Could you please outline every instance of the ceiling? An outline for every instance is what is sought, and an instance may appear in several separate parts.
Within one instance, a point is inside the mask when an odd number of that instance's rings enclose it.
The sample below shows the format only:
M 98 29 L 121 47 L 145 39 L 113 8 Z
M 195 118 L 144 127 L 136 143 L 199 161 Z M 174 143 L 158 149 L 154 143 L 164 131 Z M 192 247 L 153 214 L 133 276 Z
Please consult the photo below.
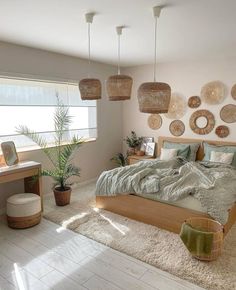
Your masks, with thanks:
M 236 0 L 126 0 L 32 0 L 0 0 L 0 40 L 75 56 L 87 58 L 87 26 L 85 22 L 84 14 L 88 12 L 96 12 L 91 29 L 91 51 L 93 60 L 112 64 L 116 63 L 117 55 L 117 39 L 115 27 L 119 25 L 128 26 L 123 32 L 121 40 L 121 48 L 122 66 L 128 66 L 152 63 L 154 51 L 154 20 L 152 16 L 152 7 L 158 5 L 164 6 L 159 20 L 157 33 L 158 61 L 162 62 L 219 58 L 236 56 L 236 19 L 235 15 L 236 7 Z

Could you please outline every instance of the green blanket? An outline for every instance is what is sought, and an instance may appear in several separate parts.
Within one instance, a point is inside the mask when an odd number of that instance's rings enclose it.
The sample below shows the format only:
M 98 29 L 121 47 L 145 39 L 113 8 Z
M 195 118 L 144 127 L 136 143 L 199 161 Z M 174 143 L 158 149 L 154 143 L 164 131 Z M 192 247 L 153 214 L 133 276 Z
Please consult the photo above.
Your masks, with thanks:
M 213 233 L 211 232 L 207 232 L 203 230 L 195 229 L 190 225 L 186 223 L 185 222 L 182 226 L 180 234 L 180 238 L 181 238 L 186 247 L 192 255 L 197 256 L 209 256 L 211 253 L 213 241 Z
M 179 157 L 168 161 L 152 160 L 140 162 L 129 166 L 121 167 L 106 171 L 101 174 L 97 182 L 96 189 L 96 195 L 105 196 L 125 195 L 133 193 L 142 197 L 144 193 L 155 196 L 160 200 L 173 202 L 184 198 L 190 195 L 199 200 L 209 215 L 224 225 L 228 218 L 228 210 L 233 206 L 236 201 L 236 169 L 231 166 L 219 163 L 205 162 L 189 162 Z

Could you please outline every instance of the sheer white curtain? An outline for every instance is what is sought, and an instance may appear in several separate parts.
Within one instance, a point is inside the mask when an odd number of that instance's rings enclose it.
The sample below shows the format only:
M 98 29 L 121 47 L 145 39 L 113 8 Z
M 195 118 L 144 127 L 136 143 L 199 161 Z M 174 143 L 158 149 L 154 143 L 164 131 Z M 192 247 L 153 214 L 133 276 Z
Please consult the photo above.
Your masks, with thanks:
M 43 135 L 49 143 L 53 141 L 54 128 L 53 121 L 53 116 L 56 104 L 57 104 L 57 95 L 64 105 L 69 106 L 69 113 L 72 118 L 71 126 L 65 134 L 65 140 L 74 135 L 86 138 L 97 138 L 97 114 L 96 101 L 83 101 L 82 102 L 77 84 L 57 83 L 53 82 L 24 80 L 11 78 L 0 78 L 0 142 L 7 141 L 14 141 L 17 148 L 36 146 L 33 142 L 26 137 L 16 133 L 16 128 L 20 125 L 26 125 L 31 129 Z

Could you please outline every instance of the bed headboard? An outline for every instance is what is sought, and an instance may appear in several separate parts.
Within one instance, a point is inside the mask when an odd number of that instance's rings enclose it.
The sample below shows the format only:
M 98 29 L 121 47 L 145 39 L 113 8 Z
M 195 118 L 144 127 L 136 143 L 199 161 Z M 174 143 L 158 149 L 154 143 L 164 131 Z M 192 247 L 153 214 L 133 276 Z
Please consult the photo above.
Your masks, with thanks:
M 216 141 L 211 140 L 195 139 L 190 139 L 175 137 L 165 137 L 162 136 L 158 137 L 157 156 L 160 156 L 161 149 L 163 146 L 163 144 L 165 141 L 175 143 L 201 143 L 201 144 L 198 151 L 197 152 L 197 160 L 202 160 L 204 156 L 204 153 L 203 142 L 207 142 L 208 144 L 222 146 L 236 146 L 236 142 L 232 142 Z

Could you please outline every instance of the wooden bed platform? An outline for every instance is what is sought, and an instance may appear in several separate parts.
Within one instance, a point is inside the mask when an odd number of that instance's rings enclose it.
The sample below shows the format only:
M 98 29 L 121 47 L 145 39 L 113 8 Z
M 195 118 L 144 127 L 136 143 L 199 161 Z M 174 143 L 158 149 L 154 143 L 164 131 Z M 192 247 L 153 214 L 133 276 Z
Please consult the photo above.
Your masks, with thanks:
M 175 233 L 179 233 L 183 222 L 190 217 L 206 217 L 211 218 L 208 214 L 201 212 L 168 204 L 144 198 L 132 194 L 130 195 L 119 195 L 114 197 L 100 196 L 96 196 L 96 204 L 97 208 L 101 208 L 124 216 L 138 221 L 153 225 L 158 227 Z M 158 142 L 158 157 L 164 141 L 169 141 L 179 143 L 201 143 L 201 145 L 197 153 L 197 160 L 202 160 L 204 156 L 204 153 L 202 144 L 203 140 L 193 139 L 188 139 L 168 137 L 159 137 Z M 226 235 L 235 222 L 236 220 L 236 203 L 229 211 L 229 217 L 227 222 L 224 226 L 224 234 Z M 236 143 L 231 142 L 211 141 L 206 141 L 208 143 L 214 145 L 222 145 L 220 146 L 232 145 L 236 146 Z

